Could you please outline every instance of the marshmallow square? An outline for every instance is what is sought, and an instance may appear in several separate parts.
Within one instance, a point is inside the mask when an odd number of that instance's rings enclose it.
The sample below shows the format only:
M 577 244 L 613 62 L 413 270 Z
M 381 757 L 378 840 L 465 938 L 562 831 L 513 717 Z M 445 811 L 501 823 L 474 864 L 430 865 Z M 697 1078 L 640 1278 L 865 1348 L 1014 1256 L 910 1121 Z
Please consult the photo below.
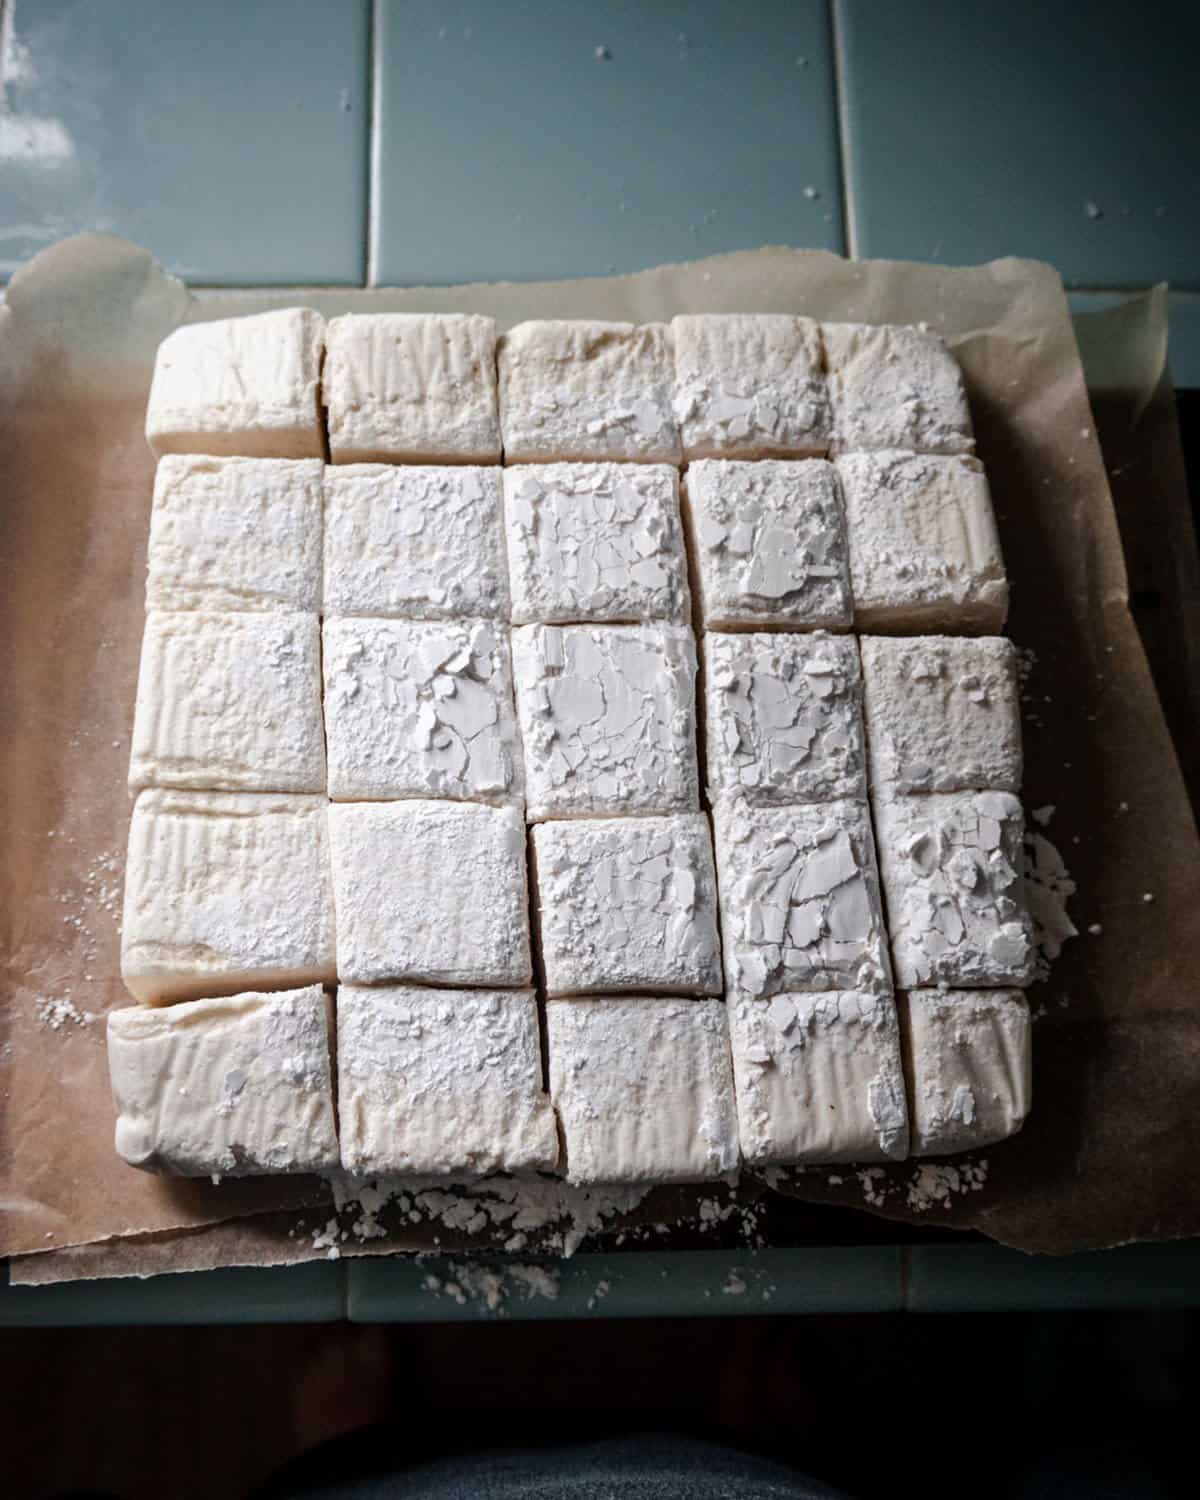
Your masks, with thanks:
M 720 1001 L 610 996 L 547 1001 L 546 1016 L 551 1095 L 560 1120 L 565 1148 L 567 1179 L 571 1184 L 693 1182 L 717 1179 L 735 1171 L 738 1164 L 737 1124 L 725 1007 Z
M 506 464 L 610 460 L 679 464 L 682 455 L 672 405 L 672 351 L 667 325 L 573 320 L 540 320 L 520 323 L 501 337 L 498 349 L 500 415 Z
M 974 449 L 973 431 L 961 368 L 939 335 L 911 326 L 829 323 L 821 326 L 833 413 L 834 452 L 845 453 L 898 449 L 915 453 L 966 454 Z
M 512 619 L 515 624 L 574 622 L 634 623 L 658 619 L 686 625 L 691 615 L 679 506 L 677 471 L 667 465 L 563 464 L 512 467 L 504 470 L 505 516 L 512 599 Z
M 205 454 L 271 458 L 322 458 L 324 450 L 319 391 L 325 324 L 322 316 L 308 308 L 292 308 L 239 318 L 187 324 L 171 332 L 158 348 L 147 408 L 146 436 L 153 453 Z
M 633 991 L 649 991 L 715 995 L 721 992 L 721 959 L 717 925 L 717 900 L 711 836 L 706 816 L 697 813 L 662 817 L 550 822 L 535 826 L 532 836 L 545 987 L 549 995 Z
M 410 621 L 346 617 L 324 622 L 325 730 L 328 744 L 329 796 L 336 801 L 420 797 L 520 803 L 522 790 L 522 758 L 517 738 L 508 641 L 495 624 L 485 621 Z
M 408 981 L 458 986 L 526 986 L 531 980 L 524 822 L 514 808 L 416 799 L 384 803 L 334 803 L 329 810 L 335 904 L 338 918 L 337 969 L 340 981 L 356 984 Z

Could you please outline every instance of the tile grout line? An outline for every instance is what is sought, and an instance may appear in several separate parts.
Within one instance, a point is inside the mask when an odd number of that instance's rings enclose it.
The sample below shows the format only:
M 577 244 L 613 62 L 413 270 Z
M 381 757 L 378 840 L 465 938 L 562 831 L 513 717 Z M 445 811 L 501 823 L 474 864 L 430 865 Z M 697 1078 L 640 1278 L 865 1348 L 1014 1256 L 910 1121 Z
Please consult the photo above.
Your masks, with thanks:
M 834 108 L 841 182 L 842 218 L 847 257 L 859 258 L 859 237 L 852 182 L 853 175 L 850 145 L 843 27 L 840 18 L 841 0 L 828 0 L 828 12 L 833 58 Z
M 381 0 L 369 0 L 367 27 L 367 148 L 364 219 L 363 286 L 370 289 L 378 284 L 377 243 L 380 201 L 381 145 L 380 115 L 382 96 L 381 80 L 382 58 L 380 43 Z

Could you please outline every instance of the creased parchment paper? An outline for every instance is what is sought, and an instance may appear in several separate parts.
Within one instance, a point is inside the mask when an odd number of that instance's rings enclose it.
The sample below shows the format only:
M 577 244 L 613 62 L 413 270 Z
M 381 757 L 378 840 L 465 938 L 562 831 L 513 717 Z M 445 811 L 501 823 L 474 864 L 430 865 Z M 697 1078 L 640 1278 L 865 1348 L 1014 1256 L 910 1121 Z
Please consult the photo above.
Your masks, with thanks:
M 0 320 L 0 640 L 4 663 L 0 731 L 0 808 L 6 851 L 0 883 L 0 1255 L 151 1234 L 158 1270 L 204 1225 L 254 1214 L 328 1203 L 309 1180 L 178 1184 L 135 1173 L 114 1157 L 101 1015 L 127 1000 L 119 980 L 117 931 L 128 808 L 124 782 L 142 613 L 143 559 L 153 468 L 140 431 L 154 348 L 175 323 L 304 302 L 323 311 L 469 309 L 493 314 L 504 326 L 529 315 L 659 319 L 684 311 L 794 311 L 834 320 L 925 322 L 947 335 L 965 369 L 980 446 L 991 480 L 1014 591 L 1010 634 L 1036 657 L 1028 690 L 1026 806 L 1056 805 L 1051 834 L 1079 884 L 1074 920 L 1102 929 L 1068 946 L 1049 983 L 1031 997 L 1047 1013 L 1036 1029 L 1036 1111 L 1021 1138 L 990 1153 L 987 1183 L 936 1218 L 1025 1248 L 1060 1250 L 1200 1232 L 1200 1035 L 1195 1012 L 1200 883 L 1196 833 L 1174 752 L 1128 606 L 1120 542 L 1061 284 L 1050 267 L 1011 259 L 972 269 L 843 261 L 822 252 L 761 250 L 609 280 L 426 290 L 205 293 L 192 299 L 142 252 L 110 237 L 86 236 L 49 249 L 12 281 Z M 788 1191 L 863 1206 L 860 1188 L 811 1171 L 789 1179 Z M 224 1263 L 219 1248 L 255 1235 L 240 1223 L 205 1232 L 202 1264 Z M 881 1213 L 910 1216 L 900 1192 L 878 1205 Z

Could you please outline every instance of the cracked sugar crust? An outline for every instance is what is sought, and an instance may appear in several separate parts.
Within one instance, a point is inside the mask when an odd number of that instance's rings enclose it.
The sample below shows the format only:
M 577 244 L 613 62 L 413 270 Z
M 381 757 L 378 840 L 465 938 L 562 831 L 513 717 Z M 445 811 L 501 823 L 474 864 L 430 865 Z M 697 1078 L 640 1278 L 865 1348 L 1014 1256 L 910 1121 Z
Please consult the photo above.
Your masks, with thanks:
M 322 316 L 308 308 L 292 308 L 244 317 L 187 324 L 168 335 L 158 348 L 147 408 L 146 438 L 154 454 L 181 453 L 273 458 L 323 458 L 324 448 L 318 393 L 326 327 Z
M 708 793 L 713 803 L 732 797 L 760 807 L 867 797 L 859 649 L 854 637 L 773 633 L 724 634 L 708 633 L 704 636 Z
M 679 465 L 682 455 L 672 405 L 673 372 L 670 332 L 666 325 L 576 320 L 539 320 L 520 323 L 501 337 L 498 348 L 500 408 L 505 464 L 518 464 L 609 459 Z
M 940 336 L 913 326 L 828 323 L 821 326 L 833 413 L 834 453 L 895 449 L 928 454 L 971 454 L 975 445 L 962 371 Z
M 823 355 L 819 325 L 807 319 L 782 315 L 678 315 L 672 322 L 676 372 L 675 407 L 687 462 L 708 458 L 757 459 L 822 456 L 828 451 L 831 435 L 830 405 L 823 373 Z
M 528 819 L 684 812 L 699 809 L 694 689 L 696 661 L 692 632 L 676 625 L 596 626 L 521 626 L 511 632 L 519 725 L 524 746 Z
M 375 313 L 345 315 L 330 320 L 323 397 L 327 409 L 330 452 L 334 464 L 377 462 L 499 464 L 500 446 L 496 374 L 496 333 L 494 320 L 480 315 Z
M 852 619 L 847 537 L 841 496 L 832 465 L 821 460 L 742 462 L 703 460 L 689 465 L 684 485 L 684 512 L 692 540 L 703 623 L 709 628 L 846 627 Z
M 988 790 L 1019 791 L 1022 777 L 1022 745 L 1015 647 L 1004 637 L 971 638 L 936 636 L 897 638 L 863 636 L 859 640 L 872 787 L 900 794 L 931 791 Z
M 152 1004 L 258 989 L 286 988 L 334 981 L 334 920 L 325 796 L 143 790 L 135 804 L 130 826 L 122 926 L 121 973 L 128 989 L 139 1000 Z
M 1019 802 L 1009 793 L 990 791 L 977 793 L 931 793 L 915 797 L 879 798 L 874 807 L 897 986 L 905 990 L 942 983 L 967 987 L 1024 986 L 1032 981 L 1035 955 L 1020 874 L 1024 820 Z
M 479 1177 L 496 1172 L 553 1171 L 559 1156 L 557 1125 L 548 1094 L 544 1093 L 537 1003 L 533 990 L 450 990 L 410 987 L 362 988 L 345 984 L 338 992 L 338 1094 L 343 1168 L 358 1175 Z
M 533 854 L 537 887 L 541 943 L 547 994 L 560 995 L 610 991 L 652 991 L 715 995 L 721 993 L 721 956 L 717 927 L 716 884 L 709 824 L 703 813 L 661 817 L 542 823 L 533 830 Z
M 755 809 L 733 802 L 713 809 L 727 989 L 730 994 L 762 998 L 793 991 L 888 989 L 890 980 L 871 827 L 866 806 L 845 799 L 827 804 Z
M 524 823 L 517 809 L 426 799 L 383 803 L 334 803 L 329 810 L 335 902 L 338 920 L 337 971 L 341 982 L 366 984 L 411 981 L 449 985 L 525 986 L 531 979 Z
M 503 531 L 500 468 L 467 465 L 353 464 L 325 468 L 325 557 L 324 610 L 327 617 L 346 615 L 398 617 L 416 619 L 509 618 L 509 588 Z
M 520 803 L 522 796 L 522 763 L 516 728 L 508 643 L 500 628 L 488 621 L 434 622 L 344 618 L 324 622 L 325 725 L 329 765 L 329 796 L 336 801 L 420 797 Z
M 327 782 L 321 700 L 319 623 L 314 614 L 165 612 L 151 611 L 145 621 L 128 780 L 131 792 L 149 786 L 212 790 L 323 793 Z
M 572 1184 L 690 1182 L 716 1179 L 737 1170 L 738 1161 L 737 1125 L 725 1006 L 719 1001 L 605 995 L 588 999 L 551 1000 L 545 1005 L 551 1095 L 561 1123 L 566 1155 L 566 1177 Z
M 317 613 L 321 607 L 322 539 L 322 463 L 318 460 L 232 458 L 167 454 L 156 468 L 147 560 L 146 609 L 228 611 L 292 611 Z
M 667 465 L 561 464 L 510 467 L 504 471 L 505 520 L 515 624 L 591 621 L 614 623 L 662 620 L 686 624 L 691 612 L 679 508 L 677 471 Z
M 911 990 L 900 1004 L 911 1059 L 913 1151 L 921 1155 L 945 1155 L 991 1145 L 1018 1132 L 1030 1110 L 1032 1094 L 1031 1029 L 1029 1005 L 1020 990 L 930 990 Z
M 987 481 L 981 464 L 976 459 L 882 452 L 842 456 L 836 462 L 845 505 L 856 628 L 892 632 L 999 633 L 1007 616 L 1008 584 Z
M 778 994 L 771 998 L 730 997 L 728 1007 L 742 1155 L 751 1166 L 900 1160 L 908 1155 L 909 1125 L 896 1005 L 889 994 L 843 991 L 812 994 Z
M 128 1164 L 150 1171 L 190 1176 L 317 1172 L 335 1169 L 339 1160 L 330 1060 L 331 1003 L 318 985 L 277 993 L 251 992 L 157 1008 L 139 1007 L 109 1011 L 107 1030 L 109 1066 L 116 1117 L 115 1150 Z

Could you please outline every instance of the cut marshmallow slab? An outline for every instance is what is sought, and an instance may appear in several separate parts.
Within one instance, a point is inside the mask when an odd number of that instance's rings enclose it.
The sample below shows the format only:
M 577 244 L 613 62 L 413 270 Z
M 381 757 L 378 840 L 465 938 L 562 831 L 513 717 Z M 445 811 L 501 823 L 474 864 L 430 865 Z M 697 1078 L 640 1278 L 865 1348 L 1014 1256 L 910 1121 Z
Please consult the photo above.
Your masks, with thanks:
M 338 919 L 337 970 L 341 982 L 363 984 L 408 981 L 460 986 L 524 986 L 531 981 L 524 824 L 516 809 L 427 800 L 333 805 L 329 809 L 335 901 Z
M 912 1079 L 911 1110 L 914 1154 L 939 1156 L 991 1145 L 1018 1132 L 1031 1106 L 1032 1086 L 1030 1013 L 1026 999 L 1018 990 L 929 990 L 914 990 L 901 999 L 901 1013 L 908 1037 Z
M 512 467 L 504 470 L 505 513 L 512 599 L 512 620 L 517 624 L 589 621 L 612 623 L 664 620 L 686 625 L 691 612 L 679 509 L 677 471 L 667 465 L 563 464 Z
M 521 801 L 522 767 L 514 714 L 508 641 L 494 623 L 481 621 L 459 623 L 342 618 L 324 622 L 325 723 L 328 746 L 329 796 L 336 801 L 422 797 L 504 802 Z
M 118 1154 L 131 1165 L 150 1171 L 186 1176 L 321 1172 L 336 1168 L 339 1160 L 331 1072 L 331 1004 L 319 985 L 278 993 L 251 992 L 158 1008 L 136 1007 L 110 1011 L 107 1026 L 109 1066 L 116 1117 L 115 1144 Z
M 128 989 L 139 1000 L 155 1004 L 256 989 L 278 989 L 335 981 L 334 912 L 330 872 L 326 801 L 324 797 L 154 790 L 142 791 L 135 804 L 130 827 L 122 930 L 121 973 Z
M 325 468 L 325 559 L 324 612 L 327 617 L 346 615 L 431 619 L 508 618 L 509 596 L 502 519 L 500 469 L 468 465 L 424 465 L 346 464 Z
M 822 331 L 833 412 L 834 448 L 840 454 L 894 448 L 919 453 L 950 454 L 971 453 L 975 442 L 961 369 L 940 336 L 913 326 L 841 324 L 823 324 Z
M 968 987 L 1025 986 L 1033 979 L 1034 952 L 1021 879 L 1023 819 L 1020 803 L 1007 792 L 933 793 L 915 797 L 878 798 L 874 805 L 880 859 L 897 985 L 904 990 L 939 984 Z
M 678 464 L 682 458 L 672 404 L 672 359 L 670 333 L 666 325 L 560 320 L 522 322 L 501 337 L 498 350 L 500 410 L 506 464 L 604 460 Z
M 732 996 L 728 1006 L 742 1155 L 753 1166 L 898 1160 L 908 1155 L 909 1127 L 896 1005 L 890 995 L 844 991 L 812 994 L 779 994 L 769 999 Z
M 555 1115 L 543 1086 L 537 1002 L 533 990 L 481 991 L 343 985 L 337 994 L 338 1092 L 342 1166 L 355 1175 L 478 1177 L 497 1172 L 552 1171 L 558 1163 L 559 1147 Z
M 872 787 L 879 791 L 902 794 L 931 791 L 990 790 L 1019 791 L 1022 775 L 1022 749 L 1016 655 L 1012 642 L 1002 637 L 962 638 L 939 636 L 896 638 L 863 636 L 860 641 Z
M 274 458 L 321 458 L 324 450 L 319 403 L 319 385 L 326 324 L 319 314 L 309 308 L 294 308 L 231 319 L 189 324 L 175 330 L 159 345 L 147 407 L 146 438 L 154 453 L 208 454 Z
M 822 456 L 828 451 L 831 435 L 830 406 L 824 378 L 820 331 L 817 323 L 788 315 L 678 315 L 672 322 L 676 378 L 675 406 L 686 460 L 725 458 L 755 459 Z
M 704 460 L 689 465 L 685 482 L 685 513 L 691 534 L 703 623 L 710 629 L 846 627 L 852 618 L 846 529 L 842 503 L 833 466 L 823 460 L 743 462 Z
M 846 800 L 826 804 L 757 809 L 733 802 L 714 809 L 727 991 L 734 996 L 767 997 L 792 991 L 887 989 L 890 980 L 871 827 L 865 805 Z
M 708 821 L 701 813 L 674 816 L 542 823 L 532 833 L 546 991 L 552 995 L 638 990 L 718 995 L 722 988 L 715 873 Z
M 735 798 L 759 807 L 866 797 L 865 759 L 858 646 L 851 636 L 771 633 L 709 634 L 704 637 L 708 789 L 711 802 Z
M 375 313 L 342 315 L 329 321 L 322 397 L 327 408 L 330 451 L 333 463 L 399 462 L 429 464 L 499 464 L 500 448 L 495 364 L 496 336 L 494 320 L 480 315 Z
M 131 792 L 150 786 L 214 790 L 324 792 L 326 771 L 321 699 L 320 629 L 314 614 L 165 612 L 151 611 L 145 621 L 128 779 Z
M 566 1153 L 566 1177 L 572 1184 L 688 1182 L 711 1180 L 735 1171 L 738 1164 L 737 1126 L 725 1006 L 718 1001 L 609 996 L 590 999 L 549 1000 L 546 1010 L 551 1095 L 561 1123 Z
M 699 809 L 694 703 L 695 649 L 691 632 L 682 626 L 527 626 L 511 632 L 519 724 L 524 745 L 527 815 L 531 821 L 560 817 L 666 813 Z
M 148 546 L 146 608 L 167 610 L 320 612 L 321 606 L 322 544 L 322 463 L 318 460 L 257 459 L 167 454 L 157 465 Z
M 894 633 L 938 632 L 995 634 L 1001 630 L 1008 612 L 1008 584 L 986 477 L 979 461 L 968 457 L 935 457 L 892 452 L 847 455 L 837 460 L 849 533 L 850 567 L 856 628 Z

